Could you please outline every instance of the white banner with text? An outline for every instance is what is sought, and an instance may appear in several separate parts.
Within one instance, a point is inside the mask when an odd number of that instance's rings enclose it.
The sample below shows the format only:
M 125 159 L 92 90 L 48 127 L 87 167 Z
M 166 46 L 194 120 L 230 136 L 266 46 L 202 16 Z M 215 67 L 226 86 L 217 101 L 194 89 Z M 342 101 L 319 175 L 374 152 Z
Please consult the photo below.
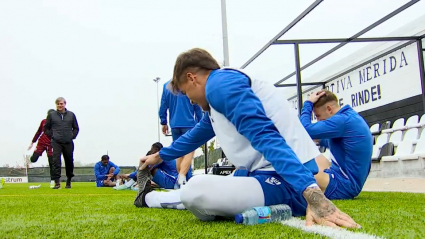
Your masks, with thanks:
M 326 89 L 332 91 L 338 98 L 341 106 L 348 104 L 355 110 L 359 112 L 375 108 L 421 94 L 422 94 L 417 50 L 416 43 L 408 46 L 350 72 L 345 75 L 326 84 Z M 321 90 L 318 88 L 303 94 L 303 101 L 307 100 L 311 93 Z M 293 108 L 298 109 L 297 97 L 289 99 Z

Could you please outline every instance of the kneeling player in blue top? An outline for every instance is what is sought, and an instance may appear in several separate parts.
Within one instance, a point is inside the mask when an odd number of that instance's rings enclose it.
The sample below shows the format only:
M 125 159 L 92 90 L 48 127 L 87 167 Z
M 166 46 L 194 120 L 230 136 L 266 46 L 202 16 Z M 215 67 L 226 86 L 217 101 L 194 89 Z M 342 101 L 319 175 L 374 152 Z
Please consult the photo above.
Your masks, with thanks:
M 177 163 L 176 160 L 164 161 L 149 168 L 151 172 L 152 178 L 152 186 L 167 189 L 173 189 L 176 183 L 179 174 L 177 170 Z M 157 142 L 152 145 L 151 150 L 146 154 L 149 155 L 159 152 L 163 147 L 162 143 Z M 136 178 L 137 170 L 129 175 L 128 174 L 128 178 L 132 179 L 137 182 L 137 176 Z M 189 170 L 185 176 L 187 182 L 192 176 L 192 170 L 189 166 Z M 129 185 L 124 184 L 115 188 L 115 189 L 120 190 L 129 188 Z
M 158 186 L 158 187 L 166 189 L 174 189 L 179 173 L 177 170 L 177 160 L 173 160 L 169 161 L 162 161 L 162 162 L 151 167 L 150 167 L 152 178 L 152 182 Z M 185 177 L 188 182 L 191 178 L 192 176 L 191 167 L 187 172 Z M 151 151 L 149 155 L 159 152 L 163 147 L 162 144 L 158 143 L 161 147 L 156 151 Z
M 271 84 L 253 79 L 239 70 L 229 69 L 221 69 L 216 60 L 205 50 L 195 48 L 179 55 L 175 63 L 173 79 L 169 85 L 172 91 L 186 94 L 192 102 L 198 104 L 205 112 L 204 117 L 193 129 L 172 143 L 171 146 L 162 148 L 158 153 L 143 157 L 140 161 L 137 179 L 140 187 L 134 202 L 136 207 L 170 208 L 187 209 L 201 220 L 214 220 L 216 216 L 231 217 L 253 207 L 286 204 L 290 206 L 294 216 L 306 215 L 306 224 L 311 225 L 315 222 L 322 225 L 333 226 L 341 226 L 353 228 L 360 227 L 349 216 L 341 212 L 324 194 L 317 184 L 314 175 L 318 170 L 314 159 L 320 155 L 317 147 L 302 125 L 295 110 L 291 108 L 286 98 Z M 148 174 L 148 165 L 154 165 L 163 161 L 169 161 L 191 152 L 215 136 L 229 160 L 237 169 L 232 176 L 202 175 L 194 176 L 182 189 L 169 192 L 157 192 L 152 190 Z
M 116 165 L 113 162 L 109 161 L 109 157 L 108 155 L 104 155 L 101 157 L 101 161 L 95 164 L 94 171 L 96 179 L 96 186 L 99 187 L 114 187 L 116 184 L 115 180 L 117 179 L 117 175 L 119 174 L 120 170 L 120 168 Z
M 368 126 L 364 119 L 347 104 L 340 108 L 336 95 L 326 89 L 318 92 L 313 93 L 304 104 L 300 118 L 303 125 L 311 137 L 320 141 L 320 145 L 329 148 L 333 156 L 331 165 L 322 170 L 315 176 L 326 196 L 330 199 L 352 199 L 360 193 L 368 176 L 370 170 L 373 144 L 373 139 Z M 314 112 L 318 122 L 311 123 L 312 112 Z M 330 164 L 326 160 L 321 161 L 316 160 L 318 165 Z

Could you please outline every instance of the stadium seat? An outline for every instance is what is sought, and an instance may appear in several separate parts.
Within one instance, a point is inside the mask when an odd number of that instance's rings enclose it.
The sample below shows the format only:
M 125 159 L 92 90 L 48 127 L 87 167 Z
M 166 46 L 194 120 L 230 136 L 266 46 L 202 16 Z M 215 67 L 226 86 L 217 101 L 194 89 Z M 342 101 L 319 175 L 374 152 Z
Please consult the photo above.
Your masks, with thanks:
M 370 127 L 370 132 L 371 130 L 372 135 L 375 135 L 380 133 L 380 125 L 381 124 L 377 123 L 375 124 Z
M 417 128 L 410 128 L 412 129 L 408 129 L 403 138 L 403 140 L 411 140 L 413 144 L 418 139 L 419 129 Z
M 403 137 L 403 132 L 401 131 L 396 131 L 392 133 L 389 139 L 389 142 L 392 142 L 396 148 L 401 141 L 402 141 Z
M 403 130 L 405 125 L 405 120 L 404 118 L 400 118 L 396 120 L 391 128 L 383 130 L 382 129 L 382 133 L 391 133 L 399 130 Z
M 375 145 L 373 146 L 372 157 L 372 161 L 376 161 L 378 158 L 380 153 L 379 146 Z
M 402 156 L 408 155 L 412 154 L 413 143 L 409 140 L 403 140 L 399 145 L 396 150 L 396 151 L 395 155 L 391 156 L 386 156 L 382 157 L 382 161 L 386 162 L 393 161 L 398 161 L 401 155 Z
M 386 122 L 382 124 L 380 128 L 380 132 L 384 130 L 389 129 L 391 125 L 391 122 L 390 121 L 386 121 Z
M 413 128 L 411 127 L 418 124 L 419 117 L 417 116 L 419 115 L 414 115 L 410 117 L 409 117 L 407 121 L 406 122 L 405 127 L 404 125 L 404 130 L 408 130 L 406 129 Z
M 407 126 L 410 128 L 418 128 L 425 127 L 425 115 L 424 113 L 421 117 L 419 122 L 415 124 Z
M 379 151 L 383 145 L 387 143 L 388 143 L 389 134 L 382 134 L 380 135 L 379 135 L 376 141 L 375 145 L 378 146 Z
M 413 144 L 417 144 L 418 140 L 425 139 L 425 130 L 422 130 L 422 131 L 419 137 L 415 140 L 413 140 Z
M 400 156 L 400 159 L 403 160 L 412 160 L 421 158 L 425 158 L 425 139 L 422 139 L 418 141 L 415 149 L 413 153 L 413 154 L 404 155 Z
M 394 147 L 393 143 L 390 142 L 383 145 L 381 150 L 380 151 L 377 145 L 374 145 L 373 149 L 372 158 L 372 162 L 378 162 L 385 156 L 392 156 L 394 153 Z

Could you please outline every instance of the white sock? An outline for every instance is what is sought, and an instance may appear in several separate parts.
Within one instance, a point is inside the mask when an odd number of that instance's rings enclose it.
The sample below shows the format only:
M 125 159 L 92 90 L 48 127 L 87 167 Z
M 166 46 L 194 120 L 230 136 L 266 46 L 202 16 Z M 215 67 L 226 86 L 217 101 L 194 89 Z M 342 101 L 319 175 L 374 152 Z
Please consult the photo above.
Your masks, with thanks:
M 161 192 L 153 191 L 147 194 L 145 198 L 147 206 L 151 208 L 170 208 L 175 209 L 182 210 L 186 209 L 184 205 L 181 203 L 180 194 L 180 190 L 173 190 L 175 191 L 165 192 Z
M 136 182 L 132 179 L 129 180 L 129 181 L 124 184 L 128 187 L 130 187 Z

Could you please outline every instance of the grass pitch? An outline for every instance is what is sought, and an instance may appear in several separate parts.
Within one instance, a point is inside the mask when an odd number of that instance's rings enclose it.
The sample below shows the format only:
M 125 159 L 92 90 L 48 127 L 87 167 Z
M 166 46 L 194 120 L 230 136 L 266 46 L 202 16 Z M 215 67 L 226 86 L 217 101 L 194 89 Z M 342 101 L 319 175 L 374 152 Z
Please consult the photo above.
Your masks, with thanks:
M 188 211 L 181 211 L 169 209 L 144 209 L 134 207 L 132 202 L 137 192 L 128 190 L 118 191 L 108 188 L 96 188 L 94 183 L 72 183 L 73 189 L 50 190 L 48 183 L 42 183 L 40 189 L 28 189 L 29 185 L 38 185 L 37 184 L 7 184 L 0 191 L 0 238 L 325 238 L 319 235 L 305 233 L 297 229 L 277 224 L 267 224 L 250 226 L 236 225 L 233 220 L 210 222 L 202 222 L 197 219 Z M 339 208 L 353 217 L 363 228 L 357 231 L 387 238 L 425 238 L 425 194 L 395 193 L 375 193 L 363 192 L 357 199 L 348 201 L 333 201 Z

